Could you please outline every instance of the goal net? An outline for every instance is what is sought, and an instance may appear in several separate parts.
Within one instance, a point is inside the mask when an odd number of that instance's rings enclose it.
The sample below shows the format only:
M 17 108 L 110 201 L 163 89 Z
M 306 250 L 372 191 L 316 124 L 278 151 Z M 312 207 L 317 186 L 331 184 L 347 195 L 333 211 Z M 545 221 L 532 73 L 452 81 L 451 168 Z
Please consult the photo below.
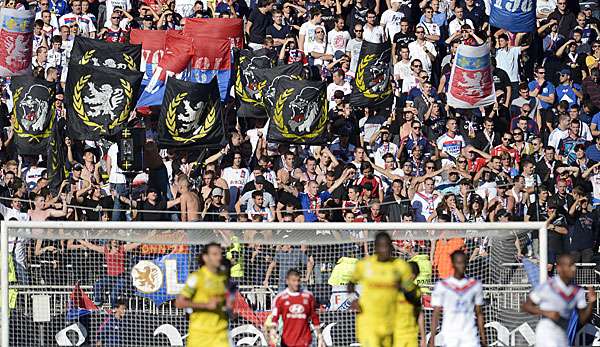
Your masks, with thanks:
M 184 346 L 188 323 L 187 313 L 176 308 L 174 302 L 188 275 L 198 268 L 198 256 L 203 245 L 213 241 L 222 244 L 224 258 L 231 262 L 231 276 L 237 287 L 234 314 L 230 319 L 230 333 L 233 346 L 266 346 L 268 342 L 262 327 L 275 296 L 284 286 L 287 269 L 296 268 L 302 272 L 303 287 L 313 292 L 319 304 L 323 335 L 328 346 L 357 346 L 354 331 L 355 313 L 350 310 L 350 301 L 345 288 L 356 262 L 373 251 L 373 238 L 380 231 L 387 231 L 394 241 L 394 256 L 416 262 L 421 270 L 416 282 L 421 286 L 427 330 L 431 315 L 429 301 L 432 285 L 439 279 L 452 275 L 449 255 L 456 249 L 464 249 L 469 259 L 467 275 L 484 282 L 486 327 L 490 346 L 528 346 L 534 343 L 535 318 L 521 313 L 519 308 L 534 282 L 545 276 L 545 243 L 545 230 L 542 223 L 427 224 L 423 223 L 326 223 L 322 224 L 270 223 L 161 223 L 127 222 L 99 223 L 91 222 L 7 222 L 2 224 L 2 298 L 8 300 L 8 305 L 2 305 L 2 346 L 98 346 L 152 346 Z

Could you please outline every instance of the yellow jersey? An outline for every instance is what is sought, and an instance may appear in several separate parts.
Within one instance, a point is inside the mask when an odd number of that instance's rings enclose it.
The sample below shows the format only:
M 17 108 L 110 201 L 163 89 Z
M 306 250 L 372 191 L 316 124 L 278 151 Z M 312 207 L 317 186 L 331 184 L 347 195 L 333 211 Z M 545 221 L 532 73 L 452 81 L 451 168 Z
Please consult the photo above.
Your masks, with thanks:
M 212 298 L 222 298 L 222 303 L 214 310 L 195 310 L 190 316 L 190 322 L 189 329 L 190 335 L 197 333 L 203 335 L 227 334 L 228 324 L 228 318 L 226 312 L 222 309 L 225 303 L 226 287 L 227 277 L 223 274 L 213 273 L 203 266 L 198 270 L 188 276 L 185 285 L 180 294 L 196 303 L 207 303 Z
M 376 255 L 364 258 L 357 263 L 354 273 L 352 277 L 352 282 L 361 285 L 359 301 L 361 321 L 368 325 L 372 325 L 373 329 L 381 331 L 392 331 L 394 324 L 394 320 L 389 317 L 395 317 L 397 306 L 398 291 L 397 284 L 399 283 L 410 288 L 414 288 L 414 283 L 410 280 L 411 272 L 410 266 L 403 260 L 395 259 L 385 262 L 378 261 Z

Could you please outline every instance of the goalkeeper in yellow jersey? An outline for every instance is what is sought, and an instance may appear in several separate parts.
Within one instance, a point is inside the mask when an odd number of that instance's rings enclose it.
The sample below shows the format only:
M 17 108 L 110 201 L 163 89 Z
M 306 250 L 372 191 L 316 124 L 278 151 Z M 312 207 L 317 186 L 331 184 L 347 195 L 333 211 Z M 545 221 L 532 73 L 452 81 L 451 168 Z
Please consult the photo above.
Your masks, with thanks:
M 201 253 L 200 268 L 189 276 L 183 289 L 176 300 L 176 307 L 186 309 L 191 309 L 189 329 L 189 334 L 187 340 L 187 346 L 231 347 L 228 335 L 228 318 L 225 310 L 229 306 L 226 301 L 228 274 L 221 270 L 222 260 L 222 249 L 218 243 L 210 243 L 204 247 Z
M 395 324 L 395 319 L 408 319 L 406 318 L 396 317 L 398 294 L 402 292 L 408 302 L 415 303 L 420 302 L 420 294 L 416 285 L 412 282 L 411 269 L 409 265 L 402 260 L 393 258 L 391 253 L 393 248 L 391 239 L 387 233 L 381 232 L 375 236 L 375 255 L 366 257 L 357 263 L 356 268 L 348 287 L 349 293 L 355 293 L 355 284 L 359 284 L 361 288 L 358 303 L 358 313 L 356 319 L 356 335 L 362 347 L 393 347 L 393 335 Z

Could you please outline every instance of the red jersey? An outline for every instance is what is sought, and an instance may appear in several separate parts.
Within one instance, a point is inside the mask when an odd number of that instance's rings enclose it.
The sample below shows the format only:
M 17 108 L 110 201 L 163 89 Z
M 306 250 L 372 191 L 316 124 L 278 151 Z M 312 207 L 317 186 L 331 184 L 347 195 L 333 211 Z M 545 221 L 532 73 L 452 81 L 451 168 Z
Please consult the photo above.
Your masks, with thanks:
M 124 246 L 120 246 L 116 253 L 111 253 L 109 247 L 105 245 L 104 250 L 104 254 L 107 267 L 107 276 L 119 276 L 125 272 L 125 250 Z
M 520 161 L 520 155 L 518 151 L 514 148 L 510 147 L 505 147 L 504 145 L 500 144 L 493 148 L 491 152 L 490 153 L 491 156 L 499 156 L 503 153 L 508 153 L 513 160 L 513 162 L 517 164 L 518 165 Z
M 312 322 L 314 326 L 318 327 L 320 323 L 319 317 L 316 308 L 316 302 L 312 293 L 308 291 L 302 290 L 294 293 L 287 289 L 277 295 L 273 307 L 272 318 L 274 322 L 278 321 L 279 317 L 282 317 L 283 323 L 282 345 L 289 347 L 307 347 L 311 345 L 312 337 L 309 322 Z

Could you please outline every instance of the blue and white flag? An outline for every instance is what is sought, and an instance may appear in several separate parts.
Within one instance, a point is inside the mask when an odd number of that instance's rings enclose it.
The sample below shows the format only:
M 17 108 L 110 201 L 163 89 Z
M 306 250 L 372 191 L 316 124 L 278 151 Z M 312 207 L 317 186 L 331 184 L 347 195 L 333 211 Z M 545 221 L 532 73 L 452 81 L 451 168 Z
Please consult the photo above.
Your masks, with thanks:
M 480 46 L 476 46 L 460 45 L 457 50 L 451 72 L 448 92 L 447 97 L 448 105 L 456 108 L 467 109 L 476 108 L 493 104 L 496 100 L 491 68 L 490 57 L 490 48 L 488 43 Z
M 500 28 L 505 29 L 513 33 L 522 32 L 530 32 L 535 30 L 536 26 L 536 0 L 494 0 L 491 5 L 490 20 L 490 25 Z
M 167 301 L 173 300 L 182 289 L 189 274 L 189 254 L 169 254 L 152 260 L 141 260 L 132 268 L 131 275 L 133 285 L 136 289 L 136 295 L 150 299 L 158 306 Z

